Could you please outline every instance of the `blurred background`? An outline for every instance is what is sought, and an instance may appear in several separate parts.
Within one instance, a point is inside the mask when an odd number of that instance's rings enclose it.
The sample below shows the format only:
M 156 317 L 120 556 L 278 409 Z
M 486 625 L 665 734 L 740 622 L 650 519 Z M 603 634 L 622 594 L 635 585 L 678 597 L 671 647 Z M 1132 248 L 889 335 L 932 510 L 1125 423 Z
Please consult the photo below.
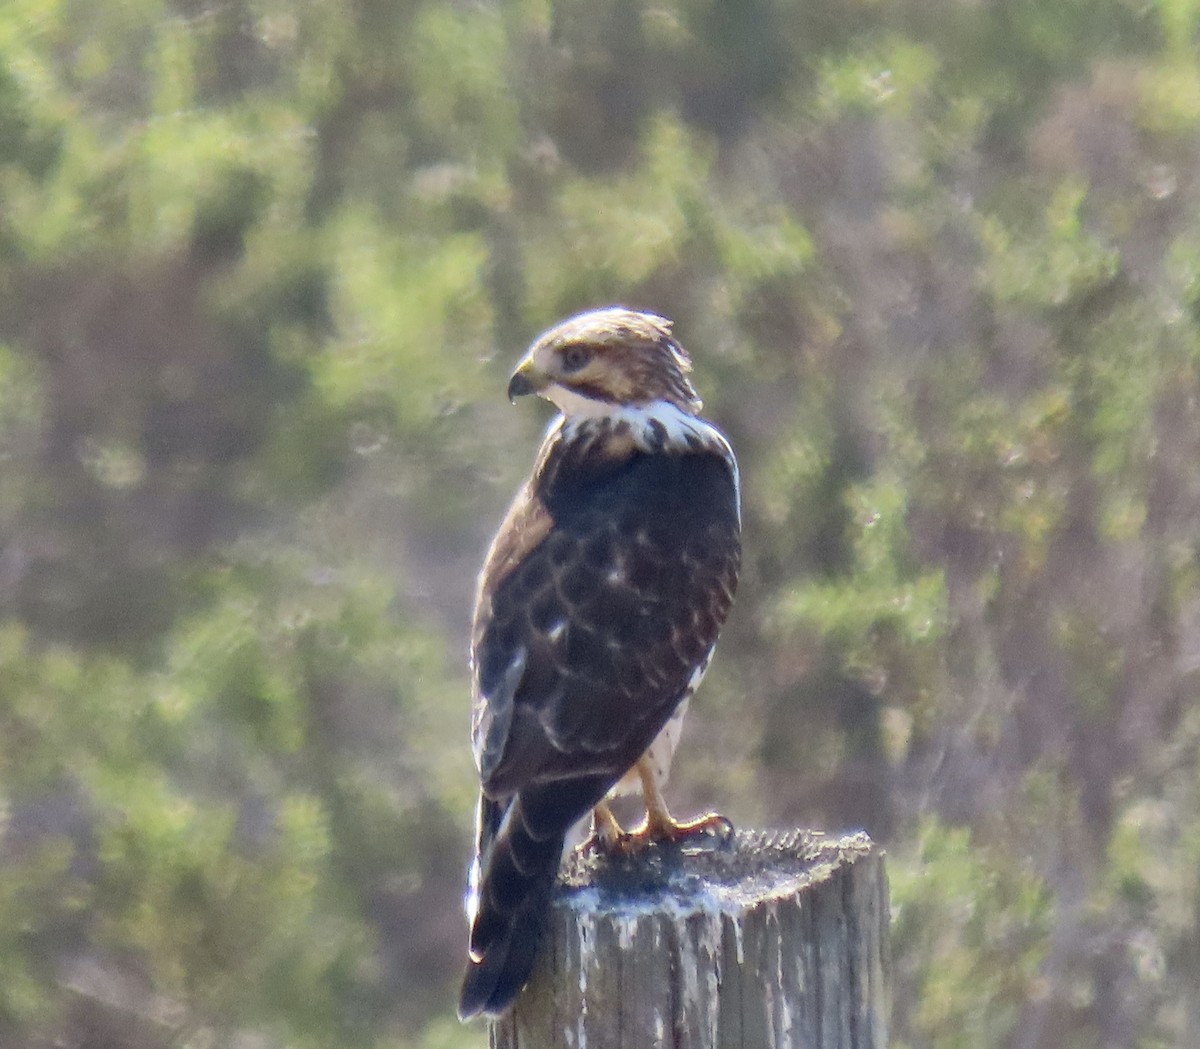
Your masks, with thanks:
M 1200 0 L 473 0 L 5 0 L 0 7 L 0 1045 L 8 1049 L 479 1049 L 485 1034 L 452 1019 L 465 934 L 460 904 L 473 810 L 465 640 L 475 569 L 550 415 L 547 405 L 504 402 L 508 369 L 537 332 L 574 310 L 621 301 L 675 317 L 711 418 L 729 433 L 742 463 L 747 558 L 739 602 L 691 715 L 670 795 L 679 813 L 717 806 L 739 824 L 867 830 L 888 848 L 894 903 L 895 1049 L 1195 1049 L 1200 1025 Z

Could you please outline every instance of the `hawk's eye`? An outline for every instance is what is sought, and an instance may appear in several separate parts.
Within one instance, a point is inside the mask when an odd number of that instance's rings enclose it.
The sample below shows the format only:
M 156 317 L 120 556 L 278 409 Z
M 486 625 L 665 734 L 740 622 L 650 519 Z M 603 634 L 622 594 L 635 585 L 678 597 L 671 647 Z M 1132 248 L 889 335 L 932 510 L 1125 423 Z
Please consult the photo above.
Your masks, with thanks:
M 562 368 L 564 372 L 569 373 L 577 372 L 587 365 L 592 355 L 591 350 L 585 346 L 576 344 L 567 346 L 562 352 Z

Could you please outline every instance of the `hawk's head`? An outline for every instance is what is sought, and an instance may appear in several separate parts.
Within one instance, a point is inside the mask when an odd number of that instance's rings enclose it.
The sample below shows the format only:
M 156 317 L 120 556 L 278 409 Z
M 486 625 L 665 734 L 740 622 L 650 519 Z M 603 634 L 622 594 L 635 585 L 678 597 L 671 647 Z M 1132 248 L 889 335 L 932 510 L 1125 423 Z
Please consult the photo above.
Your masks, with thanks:
M 553 402 L 566 417 L 608 415 L 617 408 L 645 406 L 664 401 L 691 415 L 700 411 L 701 402 L 687 376 L 691 369 L 690 357 L 671 334 L 671 322 L 663 317 L 619 307 L 611 307 L 579 314 L 550 329 L 535 341 L 513 374 L 507 390 L 510 399 L 535 392 Z

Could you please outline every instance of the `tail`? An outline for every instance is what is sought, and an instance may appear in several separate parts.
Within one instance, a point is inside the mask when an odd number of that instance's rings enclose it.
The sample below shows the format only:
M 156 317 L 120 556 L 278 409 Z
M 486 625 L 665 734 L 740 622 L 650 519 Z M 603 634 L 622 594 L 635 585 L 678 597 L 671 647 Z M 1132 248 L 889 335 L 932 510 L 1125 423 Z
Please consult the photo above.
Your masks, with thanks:
M 501 801 L 480 797 L 477 852 L 472 869 L 467 905 L 470 923 L 469 956 L 457 1013 L 464 1021 L 481 1014 L 497 1017 L 506 1010 L 529 979 L 549 918 L 550 904 L 568 830 L 602 798 L 610 786 L 610 779 L 594 777 L 531 787 Z

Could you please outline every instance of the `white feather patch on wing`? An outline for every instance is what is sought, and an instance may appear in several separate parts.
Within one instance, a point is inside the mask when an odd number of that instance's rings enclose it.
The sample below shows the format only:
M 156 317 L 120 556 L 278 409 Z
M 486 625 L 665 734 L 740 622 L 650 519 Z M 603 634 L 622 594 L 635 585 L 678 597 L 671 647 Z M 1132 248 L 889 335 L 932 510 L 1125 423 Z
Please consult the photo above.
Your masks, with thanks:
M 521 645 L 515 651 L 508 667 L 493 694 L 481 696 L 475 707 L 472 728 L 472 750 L 477 770 L 482 775 L 486 775 L 486 770 L 498 760 L 506 740 L 513 714 L 515 693 L 524 674 L 527 660 L 527 649 Z
M 477 850 L 471 861 L 468 874 L 467 890 L 464 900 L 464 904 L 468 925 L 473 927 L 479 912 L 480 902 L 481 867 L 481 858 Z M 476 810 L 476 824 L 475 839 L 478 844 L 482 836 L 483 810 L 484 800 L 482 794 L 478 800 Z

